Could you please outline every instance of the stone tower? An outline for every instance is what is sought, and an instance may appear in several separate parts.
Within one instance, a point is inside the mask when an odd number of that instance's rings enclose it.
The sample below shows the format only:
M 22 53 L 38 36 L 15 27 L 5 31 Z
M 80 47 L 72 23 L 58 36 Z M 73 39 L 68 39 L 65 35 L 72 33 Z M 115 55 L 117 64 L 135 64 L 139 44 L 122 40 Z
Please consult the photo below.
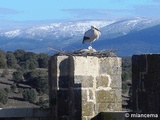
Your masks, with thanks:
M 114 111 L 122 111 L 122 99 L 121 94 L 122 90 L 121 83 L 121 58 L 117 57 L 104 57 L 92 56 L 85 55 L 87 56 L 59 55 L 55 55 L 50 58 L 49 65 L 49 74 L 50 96 L 50 106 L 52 110 L 52 120 L 89 120 L 101 112 Z

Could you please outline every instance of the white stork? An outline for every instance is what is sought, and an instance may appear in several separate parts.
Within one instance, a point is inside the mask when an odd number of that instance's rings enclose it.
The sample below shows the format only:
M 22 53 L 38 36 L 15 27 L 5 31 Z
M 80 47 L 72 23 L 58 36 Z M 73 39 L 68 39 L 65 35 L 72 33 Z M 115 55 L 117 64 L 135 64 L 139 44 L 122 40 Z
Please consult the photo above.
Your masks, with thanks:
M 85 32 L 82 43 L 85 44 L 86 42 L 90 42 L 90 45 L 89 47 L 91 50 L 92 46 L 92 42 L 93 42 L 98 39 L 101 34 L 100 30 L 95 27 L 96 26 L 91 26 L 91 30 L 90 28 L 89 30 Z

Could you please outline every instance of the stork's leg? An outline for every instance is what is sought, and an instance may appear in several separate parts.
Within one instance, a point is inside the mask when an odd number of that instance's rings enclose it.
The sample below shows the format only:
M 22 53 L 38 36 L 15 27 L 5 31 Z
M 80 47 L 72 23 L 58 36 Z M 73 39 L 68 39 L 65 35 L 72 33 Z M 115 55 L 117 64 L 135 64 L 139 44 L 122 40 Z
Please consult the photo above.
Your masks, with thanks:
M 92 42 L 90 42 L 90 46 L 92 47 Z

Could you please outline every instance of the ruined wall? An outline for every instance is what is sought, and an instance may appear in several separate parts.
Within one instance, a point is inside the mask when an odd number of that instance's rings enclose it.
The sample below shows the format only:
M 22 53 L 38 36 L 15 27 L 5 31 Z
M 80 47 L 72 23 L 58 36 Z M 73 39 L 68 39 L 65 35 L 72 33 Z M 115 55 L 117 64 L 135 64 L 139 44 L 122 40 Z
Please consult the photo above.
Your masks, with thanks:
M 133 98 L 133 110 L 138 112 L 149 113 L 153 113 L 160 114 L 160 75 L 160 54 L 146 54 L 142 55 L 134 55 L 132 58 L 132 80 Z
M 93 56 L 52 56 L 49 63 L 49 69 L 50 99 L 52 111 L 52 120 L 89 120 L 101 112 L 114 111 L 122 111 L 121 84 L 121 58 L 117 57 L 101 57 L 101 58 Z

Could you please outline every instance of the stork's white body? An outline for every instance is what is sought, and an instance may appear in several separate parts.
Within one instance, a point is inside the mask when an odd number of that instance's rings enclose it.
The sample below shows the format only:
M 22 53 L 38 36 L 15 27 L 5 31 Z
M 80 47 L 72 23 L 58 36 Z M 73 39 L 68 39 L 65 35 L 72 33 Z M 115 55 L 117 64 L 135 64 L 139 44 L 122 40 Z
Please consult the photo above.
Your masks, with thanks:
M 81 43 L 85 44 L 86 42 L 90 42 L 91 43 L 98 39 L 101 33 L 100 32 L 96 27 L 92 26 L 91 25 L 91 29 L 89 29 L 89 30 L 85 32 L 83 39 L 83 42 Z

